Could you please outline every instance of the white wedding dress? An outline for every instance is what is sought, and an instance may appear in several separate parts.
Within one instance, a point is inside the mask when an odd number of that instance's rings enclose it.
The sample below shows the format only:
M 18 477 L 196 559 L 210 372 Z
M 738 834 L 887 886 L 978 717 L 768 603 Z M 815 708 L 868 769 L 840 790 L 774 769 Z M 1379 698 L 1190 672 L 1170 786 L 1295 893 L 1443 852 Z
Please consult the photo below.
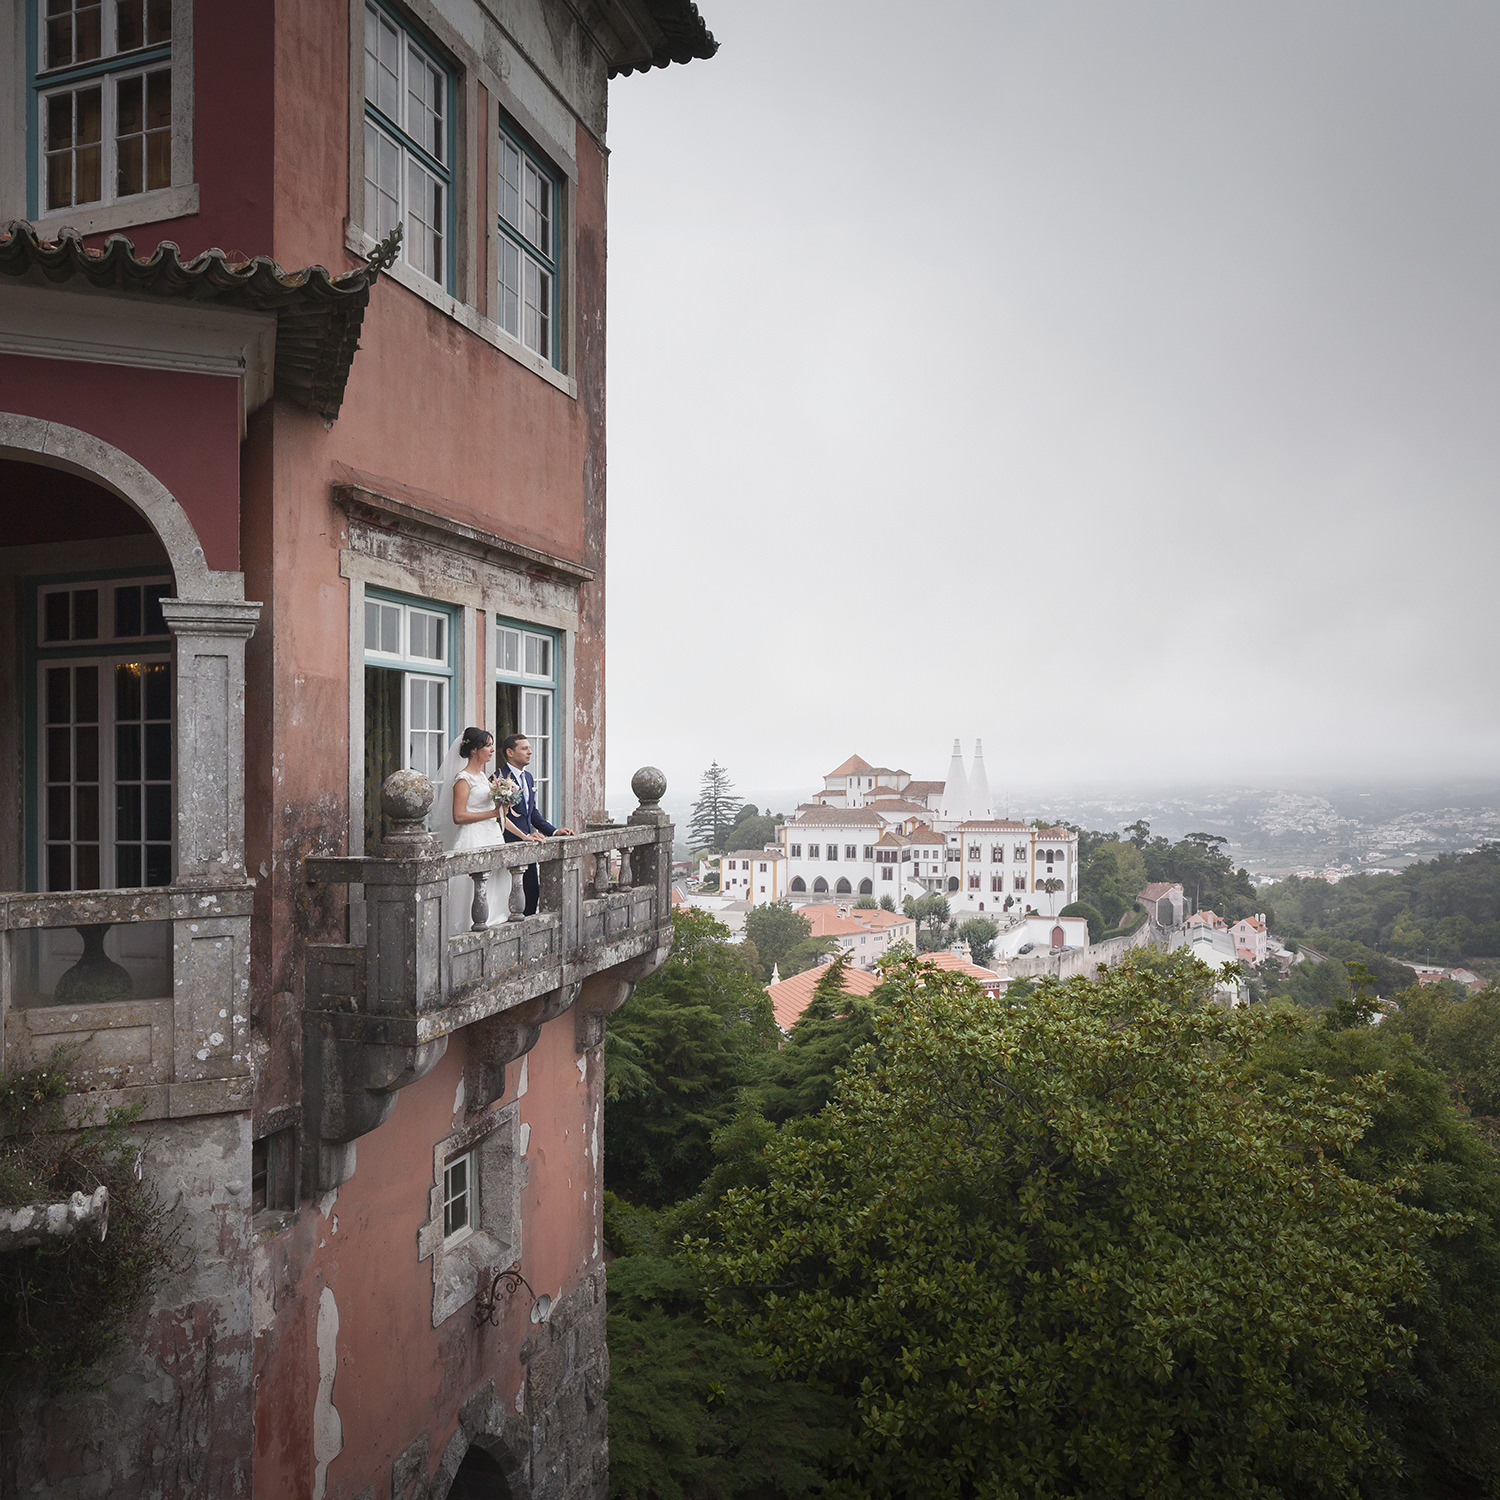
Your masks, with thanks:
M 452 829 L 451 841 L 443 840 L 454 853 L 505 845 L 499 819 L 488 818 L 478 822 L 457 824 L 447 819 L 447 826 Z M 473 930 L 471 911 L 474 889 L 472 877 L 460 875 L 450 878 L 450 932 L 459 933 Z M 468 789 L 466 808 L 469 812 L 492 812 L 497 806 L 488 779 L 483 775 L 460 769 L 451 785 L 466 785 Z M 489 924 L 493 926 L 508 921 L 511 874 L 510 870 L 491 870 L 488 883 Z

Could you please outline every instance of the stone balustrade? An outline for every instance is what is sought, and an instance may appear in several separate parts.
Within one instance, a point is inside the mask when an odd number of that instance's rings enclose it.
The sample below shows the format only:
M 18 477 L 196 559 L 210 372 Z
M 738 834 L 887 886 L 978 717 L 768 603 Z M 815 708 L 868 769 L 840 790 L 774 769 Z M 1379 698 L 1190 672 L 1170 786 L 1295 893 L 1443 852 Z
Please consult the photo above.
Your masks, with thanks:
M 386 781 L 382 798 L 389 832 L 365 857 L 308 857 L 303 866 L 308 883 L 362 885 L 365 905 L 364 942 L 307 945 L 304 1002 L 304 1125 L 315 1125 L 320 1150 L 305 1154 L 308 1190 L 328 1191 L 353 1171 L 355 1139 L 380 1125 L 394 1106 L 397 1092 L 425 1075 L 443 1057 L 450 1035 L 468 1032 L 466 1096 L 475 1109 L 501 1095 L 505 1064 L 534 1046 L 542 1025 L 572 1008 L 580 1051 L 601 1040 L 604 1016 L 625 1000 L 634 984 L 662 962 L 672 941 L 669 890 L 673 829 L 659 806 L 665 778 L 648 767 L 632 782 L 641 804 L 625 824 L 593 822 L 583 834 L 447 854 L 423 825 L 434 791 L 418 773 L 398 772 Z M 541 892 L 536 914 L 491 921 L 486 886 L 489 873 L 508 868 L 518 889 L 523 868 L 536 864 Z M 451 911 L 455 876 L 474 878 L 474 894 L 461 918 Z

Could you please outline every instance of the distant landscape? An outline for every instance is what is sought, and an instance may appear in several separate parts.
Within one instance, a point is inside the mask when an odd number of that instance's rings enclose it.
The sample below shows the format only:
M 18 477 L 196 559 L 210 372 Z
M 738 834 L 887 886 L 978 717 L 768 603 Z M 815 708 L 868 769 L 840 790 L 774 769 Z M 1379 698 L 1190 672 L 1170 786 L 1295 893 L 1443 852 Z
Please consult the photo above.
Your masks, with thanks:
M 1143 818 L 1154 832 L 1175 841 L 1191 831 L 1226 836 L 1234 863 L 1264 881 L 1299 873 L 1343 875 L 1365 871 L 1400 870 L 1413 861 L 1430 859 L 1441 853 L 1466 851 L 1500 838 L 1500 784 L 1500 780 L 1404 784 L 1241 783 L 1192 787 L 1092 786 L 996 792 L 997 815 L 1060 821 L 1102 831 L 1117 830 Z M 804 789 L 738 787 L 739 795 L 763 811 L 790 815 L 798 802 L 812 797 L 815 783 Z M 670 788 L 664 804 L 682 830 L 696 787 L 695 783 Z M 619 818 L 634 806 L 634 797 L 621 791 L 609 803 Z

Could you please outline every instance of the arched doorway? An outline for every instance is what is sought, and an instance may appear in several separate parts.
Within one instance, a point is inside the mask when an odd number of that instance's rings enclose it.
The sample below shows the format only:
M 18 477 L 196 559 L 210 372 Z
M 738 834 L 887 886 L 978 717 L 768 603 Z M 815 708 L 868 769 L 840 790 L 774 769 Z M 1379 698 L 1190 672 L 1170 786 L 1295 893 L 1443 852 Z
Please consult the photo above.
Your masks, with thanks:
M 820 876 L 815 879 L 813 886 L 813 893 L 828 893 L 829 889 L 826 879 Z
M 802 876 L 796 876 L 791 880 L 789 890 L 794 893 L 806 893 L 806 885 Z
M 873 881 L 868 877 L 861 880 L 859 887 L 859 895 L 869 896 L 873 894 Z
M 853 893 L 850 881 L 846 878 L 840 877 L 836 883 L 835 888 L 835 893 L 845 895 Z
M 513 1492 L 506 1480 L 504 1469 L 496 1459 L 477 1446 L 469 1446 L 447 1492 L 446 1500 L 512 1500 Z
M 949 876 L 947 884 L 947 888 L 950 893 L 956 893 L 960 887 L 960 883 L 958 877 L 954 876 Z
M 1056 925 L 1052 930 L 1051 939 L 1051 946 L 1054 951 L 1059 950 L 1066 946 L 1066 935 L 1064 930 L 1060 925 Z

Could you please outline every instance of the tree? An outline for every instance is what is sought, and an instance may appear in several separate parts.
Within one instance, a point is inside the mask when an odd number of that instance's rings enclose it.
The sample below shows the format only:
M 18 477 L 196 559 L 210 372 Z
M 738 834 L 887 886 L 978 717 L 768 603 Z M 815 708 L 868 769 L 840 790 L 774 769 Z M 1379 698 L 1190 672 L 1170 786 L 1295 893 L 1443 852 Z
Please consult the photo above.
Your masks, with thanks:
M 734 824 L 738 807 L 727 771 L 714 760 L 700 778 L 700 793 L 691 810 L 689 821 L 689 837 L 692 847 L 724 851 L 726 835 Z
M 726 848 L 758 851 L 776 840 L 780 821 L 767 815 L 753 815 L 737 823 L 726 833 Z
M 634 1201 L 649 1205 L 667 1204 L 695 1190 L 711 1165 L 711 1135 L 734 1115 L 739 1090 L 757 1077 L 764 1058 L 775 1050 L 778 1033 L 760 974 L 749 972 L 744 955 L 728 941 L 729 931 L 704 912 L 688 909 L 673 913 L 674 946 L 665 966 L 644 980 L 608 1024 L 615 1041 L 606 1054 L 605 1130 L 609 1143 L 606 1184 Z
M 1246 1086 L 1255 1048 L 1305 1022 L 1259 1008 L 1226 1012 L 1194 1002 L 1209 971 L 1142 970 L 1127 960 L 1096 980 L 1045 984 L 1046 1004 L 996 1005 L 956 974 L 899 972 L 896 1004 L 875 1023 L 883 1054 L 865 1053 L 844 1070 L 829 1108 L 769 1140 L 765 1185 L 728 1191 L 697 1254 L 719 1311 L 778 1372 L 852 1393 L 856 1411 L 838 1493 L 876 1496 L 1187 1497 L 1352 1493 L 1354 1475 L 1380 1470 L 1383 1439 L 1363 1402 L 1367 1389 L 1390 1374 L 1407 1339 L 1392 1310 L 1419 1298 L 1423 1276 L 1414 1248 L 1439 1221 L 1335 1160 L 1368 1126 L 1379 1085 L 1356 1079 L 1333 1100 L 1309 1081 L 1283 1095 Z
M 879 904 L 872 896 L 861 896 L 854 903 L 854 909 L 867 910 L 879 910 Z
M 1105 928 L 1104 920 L 1100 911 L 1095 907 L 1084 902 L 1073 902 L 1063 908 L 1059 915 L 1065 917 L 1083 916 L 1086 920 L 1089 940 L 1092 944 L 1098 942 Z
M 880 909 L 894 913 L 896 909 L 895 903 L 893 898 L 888 892 L 881 896 L 879 903 Z
M 1148 883 L 1145 859 L 1138 848 L 1130 842 L 1109 841 L 1097 845 L 1082 866 L 1080 898 L 1098 908 L 1105 927 L 1115 926 L 1134 905 L 1139 894 Z
M 786 962 L 794 949 L 811 938 L 811 924 L 786 901 L 755 906 L 746 914 L 745 937 L 754 942 L 761 961 L 764 981 L 769 983 L 773 967 L 779 967 L 783 978 L 798 970 L 788 970 Z
M 988 967 L 993 956 L 993 945 L 999 934 L 998 924 L 986 917 L 981 916 L 968 919 L 958 925 L 957 936 L 968 944 L 972 962 L 981 967 Z
M 919 944 L 926 951 L 932 951 L 943 945 L 951 915 L 951 910 L 947 898 L 937 892 L 913 900 L 907 914 L 913 917 L 918 924 Z

